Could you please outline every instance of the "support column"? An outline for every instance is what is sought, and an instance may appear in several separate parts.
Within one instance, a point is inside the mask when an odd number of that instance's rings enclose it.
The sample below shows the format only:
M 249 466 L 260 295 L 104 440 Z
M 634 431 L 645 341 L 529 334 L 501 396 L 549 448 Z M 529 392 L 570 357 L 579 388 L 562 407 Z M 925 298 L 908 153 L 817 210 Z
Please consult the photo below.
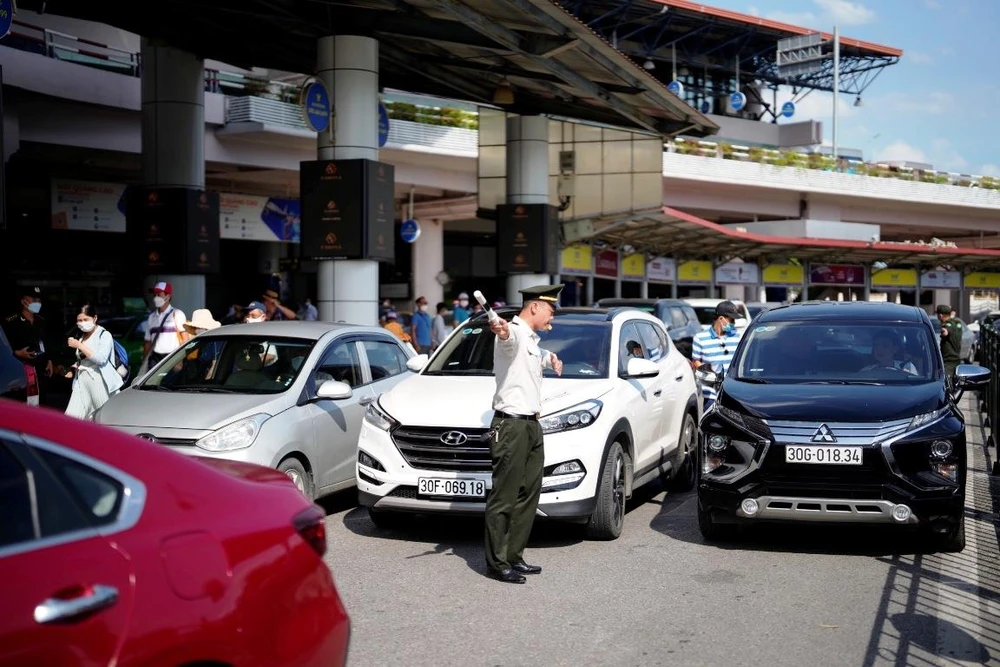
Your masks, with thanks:
M 540 116 L 514 116 L 506 120 L 506 200 L 508 204 L 549 204 L 549 152 L 548 145 L 549 123 L 547 118 Z M 523 300 L 518 290 L 535 285 L 552 284 L 552 276 L 545 274 L 515 274 L 507 277 L 507 304 L 520 304 Z
M 141 42 L 141 89 L 142 179 L 145 186 L 160 188 L 180 188 L 203 191 L 205 184 L 204 138 L 205 134 L 204 94 L 204 61 L 188 52 L 143 38 Z M 172 303 L 189 315 L 195 309 L 206 307 L 205 275 L 189 275 L 158 274 L 144 277 L 144 287 L 147 291 L 158 281 L 170 282 L 174 292 Z M 185 219 L 173 233 L 186 234 L 183 225 L 188 224 Z
M 424 296 L 428 301 L 432 315 L 436 313 L 436 304 L 443 301 L 444 293 L 443 286 L 437 281 L 437 276 L 444 268 L 444 250 L 443 239 L 444 223 L 437 219 L 432 219 L 426 222 L 421 223 L 420 237 L 412 244 L 413 292 L 411 302 L 420 296 Z
M 358 159 L 378 160 L 378 40 L 368 37 L 344 35 L 321 37 L 317 44 L 317 76 L 330 91 L 333 114 L 333 136 L 328 132 L 319 133 L 317 139 L 317 155 L 320 160 Z M 320 320 L 373 325 L 378 323 L 379 268 L 376 260 L 320 260 L 318 264 L 317 305 Z

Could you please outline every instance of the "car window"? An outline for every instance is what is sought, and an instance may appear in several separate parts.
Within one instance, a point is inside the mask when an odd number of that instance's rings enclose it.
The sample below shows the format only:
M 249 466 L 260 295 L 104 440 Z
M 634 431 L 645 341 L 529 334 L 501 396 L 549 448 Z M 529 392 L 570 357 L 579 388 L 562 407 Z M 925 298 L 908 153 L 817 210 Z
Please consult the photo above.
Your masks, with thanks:
M 317 387 L 327 380 L 334 380 L 347 383 L 353 388 L 360 386 L 363 382 L 362 368 L 355 341 L 336 341 L 330 345 L 324 354 L 315 372 L 316 383 Z
M 117 480 L 105 474 L 80 463 L 43 449 L 36 449 L 35 453 L 49 468 L 55 477 L 70 494 L 84 512 L 92 525 L 106 525 L 115 521 L 124 498 L 124 486 Z
M 676 329 L 686 327 L 688 323 L 688 319 L 683 310 L 679 307 L 670 307 L 670 318 L 672 326 Z
M 698 316 L 692 307 L 688 306 L 682 306 L 682 308 L 689 324 L 699 324 Z
M 373 381 L 377 381 L 398 375 L 407 370 L 406 365 L 407 358 L 402 349 L 393 342 L 380 340 L 364 340 L 363 344 L 368 360 Z
M 642 342 L 642 338 L 637 329 L 635 322 L 628 322 L 622 326 L 619 345 L 620 372 L 625 372 L 627 366 L 627 362 L 630 357 L 648 358 L 646 347 Z
M 665 357 L 666 353 L 664 342 L 658 334 L 658 329 L 651 322 L 636 322 L 636 328 L 639 333 L 645 352 L 644 356 L 653 361 L 660 361 Z

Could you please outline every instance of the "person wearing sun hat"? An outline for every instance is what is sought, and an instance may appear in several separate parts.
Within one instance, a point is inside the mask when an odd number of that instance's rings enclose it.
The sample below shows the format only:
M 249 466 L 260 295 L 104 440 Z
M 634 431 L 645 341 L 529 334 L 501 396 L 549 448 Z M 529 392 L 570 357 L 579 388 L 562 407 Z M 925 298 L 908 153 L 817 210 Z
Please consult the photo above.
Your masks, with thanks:
M 191 320 L 184 323 L 184 329 L 192 336 L 196 336 L 202 332 L 212 330 L 220 327 L 221 323 L 213 318 L 211 312 L 207 309 L 198 309 L 193 312 Z

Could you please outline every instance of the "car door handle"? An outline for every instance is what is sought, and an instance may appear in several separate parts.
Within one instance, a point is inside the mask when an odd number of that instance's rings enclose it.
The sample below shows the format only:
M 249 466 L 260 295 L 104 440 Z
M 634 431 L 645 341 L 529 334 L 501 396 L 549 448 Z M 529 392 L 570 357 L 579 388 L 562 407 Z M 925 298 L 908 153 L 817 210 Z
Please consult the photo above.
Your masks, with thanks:
M 662 389 L 658 389 L 654 392 L 653 396 L 657 397 L 661 396 L 662 392 Z
M 100 585 L 95 585 L 80 591 L 80 595 L 72 597 L 53 597 L 42 602 L 34 609 L 34 620 L 39 624 L 45 624 L 74 619 L 84 614 L 95 612 L 111 606 L 118 601 L 118 591 L 114 586 Z
M 365 406 L 363 405 L 368 405 L 374 401 L 374 397 L 368 396 L 366 396 L 359 399 L 359 404 Z

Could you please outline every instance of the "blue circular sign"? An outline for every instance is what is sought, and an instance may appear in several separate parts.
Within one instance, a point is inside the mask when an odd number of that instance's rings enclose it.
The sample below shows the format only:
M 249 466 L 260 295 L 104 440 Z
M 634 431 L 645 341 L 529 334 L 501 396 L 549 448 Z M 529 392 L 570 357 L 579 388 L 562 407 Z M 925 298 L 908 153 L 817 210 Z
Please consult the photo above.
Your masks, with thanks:
M 332 107 L 328 90 L 322 82 L 315 80 L 306 85 L 303 91 L 302 98 L 303 110 L 306 123 L 314 132 L 324 132 L 330 125 Z
M 667 88 L 669 91 L 678 96 L 682 96 L 684 88 L 682 83 L 676 80 L 672 80 L 672 81 L 668 83 Z
M 419 224 L 415 219 L 407 219 L 401 223 L 400 234 L 403 241 L 407 243 L 413 243 L 419 238 L 421 231 Z
M 8 35 L 11 30 L 14 16 L 13 5 L 13 0 L 0 0 L 0 39 L 2 39 Z
M 741 111 L 746 105 L 747 100 L 745 95 L 741 92 L 735 92 L 730 95 L 729 100 L 730 105 L 734 111 Z
M 388 139 L 390 122 L 387 109 L 384 104 L 380 102 L 378 105 L 378 116 L 379 120 L 378 125 L 378 144 L 380 148 L 385 146 Z
M 783 117 L 790 118 L 794 116 L 796 109 L 795 104 L 791 101 L 787 101 L 782 104 L 781 110 L 781 114 Z
M 701 101 L 700 110 L 704 115 L 710 113 L 711 109 L 711 104 L 708 100 Z

